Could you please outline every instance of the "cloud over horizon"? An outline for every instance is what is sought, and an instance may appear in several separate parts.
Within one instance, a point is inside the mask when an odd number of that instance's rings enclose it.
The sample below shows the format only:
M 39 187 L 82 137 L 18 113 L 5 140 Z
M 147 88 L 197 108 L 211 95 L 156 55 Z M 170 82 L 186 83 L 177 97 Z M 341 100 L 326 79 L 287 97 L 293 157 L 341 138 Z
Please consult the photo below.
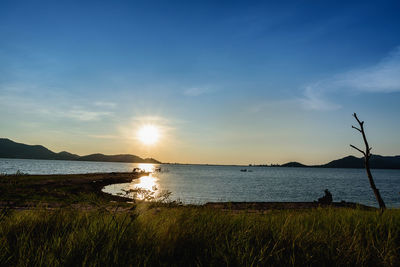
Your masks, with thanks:
M 352 70 L 338 74 L 330 78 L 312 83 L 309 84 L 303 87 L 303 96 L 299 100 L 305 109 L 318 110 L 335 110 L 341 108 L 341 105 L 333 102 L 329 100 L 329 95 L 333 95 L 339 93 L 346 93 L 350 92 L 361 93 L 389 93 L 400 92 L 400 46 L 395 49 L 386 57 L 376 64 L 371 66 Z
M 14 110 L 14 113 L 34 115 L 38 115 L 44 118 L 66 118 L 81 122 L 98 121 L 115 114 L 111 110 L 116 106 L 113 102 L 108 102 L 96 101 L 91 105 L 89 101 L 80 102 L 78 98 L 71 94 L 63 92 L 63 93 L 53 88 L 46 88 L 42 86 L 31 84 L 18 83 L 12 84 L 0 84 L 0 105 L 8 110 Z M 41 93 L 37 93 L 40 87 Z

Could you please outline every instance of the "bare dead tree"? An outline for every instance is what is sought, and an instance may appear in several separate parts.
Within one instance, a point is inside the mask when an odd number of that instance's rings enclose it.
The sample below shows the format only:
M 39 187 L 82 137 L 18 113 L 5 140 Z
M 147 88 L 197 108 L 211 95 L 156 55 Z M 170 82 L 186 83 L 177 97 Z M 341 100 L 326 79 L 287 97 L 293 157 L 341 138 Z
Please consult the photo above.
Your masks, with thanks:
M 353 126 L 352 127 L 361 133 L 364 141 L 365 147 L 365 151 L 362 150 L 353 145 L 350 144 L 350 146 L 358 151 L 364 155 L 364 165 L 366 170 L 370 185 L 379 204 L 380 209 L 384 210 L 386 207 L 384 202 L 381 196 L 379 191 L 376 187 L 371 173 L 369 164 L 369 160 L 371 156 L 371 149 L 372 149 L 369 145 L 365 134 L 364 127 L 364 121 L 360 121 L 357 116 L 355 112 L 353 115 L 354 117 L 357 121 L 360 127 L 360 128 Z

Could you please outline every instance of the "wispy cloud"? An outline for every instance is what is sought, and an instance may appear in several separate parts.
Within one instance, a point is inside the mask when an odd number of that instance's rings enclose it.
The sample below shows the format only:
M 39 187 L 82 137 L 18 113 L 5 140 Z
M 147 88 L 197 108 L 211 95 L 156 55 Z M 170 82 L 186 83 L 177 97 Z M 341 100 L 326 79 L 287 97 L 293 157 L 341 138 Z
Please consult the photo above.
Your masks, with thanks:
M 348 87 L 353 88 L 360 91 L 389 93 L 392 92 L 400 92 L 400 47 L 399 47 L 394 51 L 386 58 L 376 65 L 369 68 L 358 70 L 351 71 L 339 77 L 338 84 L 344 87 Z
M 94 121 L 102 119 L 103 117 L 111 115 L 111 112 L 98 111 L 94 111 L 82 109 L 74 109 L 67 112 L 63 114 L 65 114 L 64 116 L 68 118 L 71 118 L 82 121 Z
M 122 137 L 117 135 L 111 135 L 106 134 L 102 135 L 87 135 L 92 138 L 103 139 L 119 139 Z
M 372 66 L 361 68 L 338 74 L 331 78 L 306 85 L 303 92 L 303 97 L 299 99 L 304 108 L 316 110 L 332 110 L 340 108 L 340 105 L 332 102 L 328 99 L 329 95 L 337 93 L 345 93 L 349 91 L 359 93 L 385 93 L 400 92 L 400 47 L 399 47 L 378 63 Z
M 95 104 L 93 105 L 100 107 L 110 108 L 114 108 L 116 107 L 116 103 L 103 101 L 97 101 L 93 103 Z
M 193 96 L 191 97 L 199 96 L 204 94 L 209 93 L 212 91 L 210 88 L 206 87 L 194 87 L 184 90 L 183 94 L 187 96 Z
M 35 114 L 53 118 L 60 118 L 71 119 L 84 122 L 93 121 L 97 121 L 102 119 L 113 114 L 112 112 L 108 112 L 102 111 L 91 110 L 79 107 L 73 107 L 72 109 L 64 108 L 46 107 L 42 107 L 34 105 L 30 105 L 29 114 Z M 18 105 L 20 109 L 25 108 L 25 109 L 29 106 L 23 105 Z
M 282 100 L 270 100 L 262 101 L 264 100 L 258 101 L 252 101 L 243 105 L 243 112 L 248 115 L 253 115 L 258 113 L 262 113 L 264 117 L 266 113 L 275 115 L 274 111 L 275 112 L 280 109 L 284 107 L 285 111 L 289 109 L 289 107 L 293 107 L 298 106 L 298 102 L 296 100 L 290 99 L 286 99 Z
M 166 125 L 171 123 L 171 119 L 166 118 L 161 116 L 136 116 L 131 118 L 132 123 L 139 124 L 150 124 L 154 123 L 155 124 L 159 124 Z
M 113 114 L 110 110 L 113 106 L 113 103 L 105 102 L 94 102 L 95 107 L 90 103 L 80 101 L 75 97 L 58 91 L 52 88 L 40 88 L 40 94 L 34 92 L 40 87 L 33 85 L 26 85 L 22 83 L 15 83 L 13 84 L 0 84 L 0 105 L 7 110 L 14 110 L 18 113 L 33 115 L 37 115 L 50 118 L 64 118 L 87 122 L 90 121 L 97 121 Z
M 336 110 L 341 108 L 341 106 L 332 102 L 328 100 L 326 94 L 328 90 L 326 87 L 322 87 L 318 85 L 309 85 L 305 87 L 302 98 L 300 98 L 300 102 L 301 104 L 305 109 L 326 111 L 331 110 Z

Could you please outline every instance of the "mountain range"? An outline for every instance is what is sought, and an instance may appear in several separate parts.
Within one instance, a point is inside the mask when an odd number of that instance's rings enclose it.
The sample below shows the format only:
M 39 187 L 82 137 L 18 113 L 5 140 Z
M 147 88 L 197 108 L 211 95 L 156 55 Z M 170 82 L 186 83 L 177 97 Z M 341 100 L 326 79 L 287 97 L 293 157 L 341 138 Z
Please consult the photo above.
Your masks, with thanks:
M 331 168 L 364 168 L 364 158 L 362 157 L 358 158 L 353 156 L 348 156 L 343 158 L 331 161 L 331 162 L 321 165 L 306 165 L 296 162 L 291 162 L 284 164 L 280 165 L 280 167 L 308 167 Z M 400 169 L 400 156 L 390 156 L 372 155 L 370 159 L 370 168 L 375 169 Z
M 115 162 L 138 163 L 162 163 L 152 158 L 142 158 L 138 156 L 129 154 L 109 155 L 100 154 L 100 153 L 83 156 L 76 155 L 65 151 L 57 153 L 54 152 L 41 145 L 29 145 L 15 142 L 9 139 L 4 138 L 0 138 L 0 158 L 36 159 L 59 160 L 95 161 L 104 162 Z M 348 156 L 343 158 L 335 160 L 325 164 L 319 165 L 305 165 L 298 162 L 291 162 L 280 165 L 273 165 L 279 167 L 308 167 L 331 168 L 364 168 L 364 161 L 363 157 L 358 158 L 353 156 Z M 400 156 L 390 156 L 372 155 L 370 159 L 370 167 L 374 169 L 400 169 Z
M 109 162 L 143 163 L 161 163 L 153 158 L 142 158 L 138 156 L 129 154 L 110 155 L 98 154 L 100 153 L 83 156 L 76 155 L 65 151 L 57 153 L 52 151 L 41 145 L 29 145 L 15 142 L 9 139 L 5 138 L 0 138 L 0 158 L 7 158 L 30 159 L 62 160 L 92 161 Z

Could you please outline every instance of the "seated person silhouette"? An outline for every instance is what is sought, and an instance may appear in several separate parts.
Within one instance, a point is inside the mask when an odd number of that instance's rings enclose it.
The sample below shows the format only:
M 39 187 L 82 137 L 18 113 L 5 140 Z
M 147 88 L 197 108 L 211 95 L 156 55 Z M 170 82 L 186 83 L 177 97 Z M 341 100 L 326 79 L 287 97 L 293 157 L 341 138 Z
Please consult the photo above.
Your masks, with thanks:
M 318 199 L 318 203 L 324 204 L 328 204 L 332 203 L 332 195 L 328 189 L 325 189 L 325 195 L 323 197 L 319 198 Z

